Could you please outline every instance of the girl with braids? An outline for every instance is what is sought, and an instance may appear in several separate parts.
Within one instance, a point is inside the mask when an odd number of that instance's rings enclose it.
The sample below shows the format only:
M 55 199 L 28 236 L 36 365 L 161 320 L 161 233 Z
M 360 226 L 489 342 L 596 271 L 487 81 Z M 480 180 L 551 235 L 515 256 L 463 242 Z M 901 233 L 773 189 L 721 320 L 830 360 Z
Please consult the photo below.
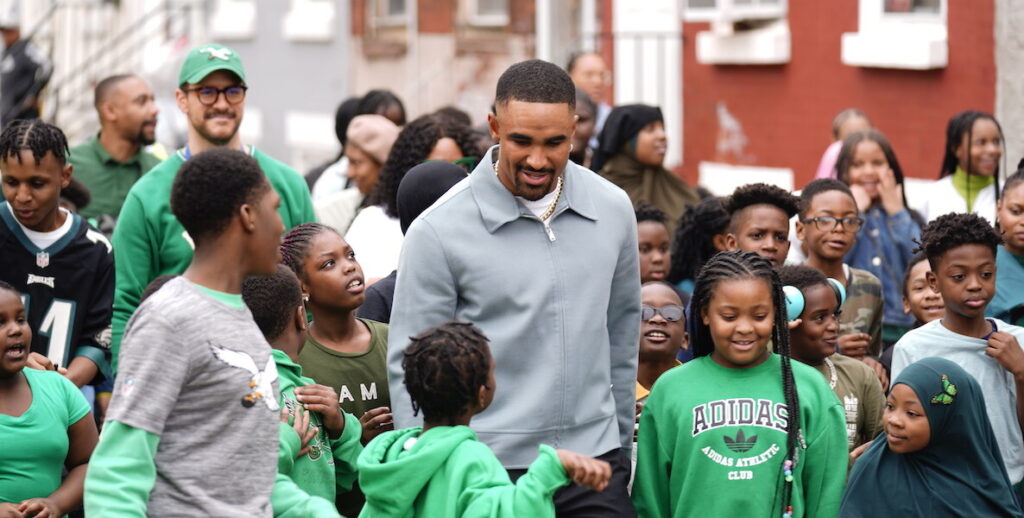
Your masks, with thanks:
M 382 167 L 376 185 L 363 202 L 363 207 L 352 222 L 345 235 L 346 241 L 360 251 L 366 275 L 371 284 L 376 280 L 386 276 L 396 269 L 403 239 L 396 201 L 398 188 L 402 179 L 411 168 L 425 161 L 438 160 L 456 163 L 470 170 L 480 155 L 468 128 L 433 115 L 425 115 L 411 122 L 399 133 Z
M 962 213 L 971 212 L 985 217 L 990 223 L 996 220 L 996 203 L 999 197 L 999 180 L 1000 162 L 1003 156 L 1003 136 L 1000 125 L 991 114 L 968 109 L 953 116 L 947 125 L 945 149 L 940 172 L 940 179 L 933 185 L 920 210 L 926 221 L 930 222 L 939 216 L 952 212 Z
M 844 486 L 847 465 L 845 422 L 842 407 L 821 375 L 812 368 L 791 360 L 787 319 L 787 304 L 780 281 L 770 262 L 752 252 L 731 251 L 716 254 L 701 270 L 690 305 L 699 316 L 691 341 L 695 359 L 662 375 L 656 382 L 644 408 L 639 429 L 638 460 L 632 496 L 640 517 L 731 516 L 830 518 L 836 516 Z M 775 354 L 768 350 L 769 339 L 774 343 Z
M 552 496 L 556 490 L 572 482 L 602 491 L 612 474 L 608 463 L 575 453 L 540 444 L 538 457 L 514 484 L 494 453 L 476 437 L 469 425 L 472 417 L 486 409 L 493 400 L 496 387 L 494 365 L 486 336 L 470 323 L 448 322 L 414 336 L 403 354 L 404 383 L 411 397 L 414 413 L 423 412 L 423 426 L 384 433 L 369 443 L 358 459 L 359 480 L 368 500 L 360 516 L 366 518 L 401 516 L 406 517 L 456 516 L 469 518 L 502 517 L 555 517 Z
M 671 267 L 668 280 L 678 288 L 688 293 L 693 293 L 695 279 L 704 263 L 718 252 L 727 250 L 726 239 L 731 216 L 723 207 L 721 198 L 710 197 L 686 209 L 678 223 L 671 250 Z
M 388 325 L 356 317 L 355 312 L 365 299 L 363 273 L 352 248 L 334 229 L 318 223 L 308 223 L 297 226 L 284 236 L 280 248 L 282 260 L 298 277 L 306 310 L 313 315 L 306 340 L 298 355 L 298 363 L 304 375 L 319 384 L 332 388 L 337 393 L 341 410 L 358 418 L 363 428 L 361 440 L 365 444 L 384 431 L 393 429 L 386 364 Z M 338 494 L 339 510 L 345 516 L 357 516 L 364 500 L 357 486 L 352 491 Z

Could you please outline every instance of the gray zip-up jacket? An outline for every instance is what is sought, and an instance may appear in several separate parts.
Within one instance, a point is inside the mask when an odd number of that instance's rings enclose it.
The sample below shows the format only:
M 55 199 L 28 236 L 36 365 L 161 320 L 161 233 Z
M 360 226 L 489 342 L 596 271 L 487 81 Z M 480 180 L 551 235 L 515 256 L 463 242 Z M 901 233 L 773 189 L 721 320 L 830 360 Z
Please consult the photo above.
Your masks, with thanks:
M 564 191 L 550 220 L 549 230 L 500 183 L 492 168 L 493 147 L 467 179 L 456 185 L 413 223 L 406 234 L 400 261 L 389 334 L 388 374 L 396 429 L 417 425 L 420 420 L 412 415 L 411 402 L 403 384 L 402 357 L 410 336 L 450 320 L 472 321 L 488 336 L 496 367 L 497 390 L 491 407 L 473 418 L 471 426 L 508 469 L 526 468 L 536 457 L 539 443 L 595 456 L 621 447 L 624 454 L 630 453 L 635 411 L 634 397 L 640 317 L 640 285 L 635 214 L 625 192 L 587 169 L 569 162 L 564 172 Z

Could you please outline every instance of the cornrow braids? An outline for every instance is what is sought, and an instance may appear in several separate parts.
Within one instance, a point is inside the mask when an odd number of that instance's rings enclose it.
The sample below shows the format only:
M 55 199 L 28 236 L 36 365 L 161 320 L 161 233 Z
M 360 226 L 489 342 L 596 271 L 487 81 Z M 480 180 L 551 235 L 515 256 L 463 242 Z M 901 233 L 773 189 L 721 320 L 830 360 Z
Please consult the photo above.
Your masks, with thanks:
M 482 153 L 474 141 L 470 130 L 466 127 L 448 122 L 436 115 L 425 115 L 416 119 L 403 128 L 394 143 L 381 169 L 377 186 L 364 198 L 363 207 L 380 205 L 389 217 L 398 218 L 397 203 L 397 193 L 400 182 L 410 169 L 426 160 L 437 143 L 444 138 L 452 138 L 458 146 L 464 157 L 480 157 Z
M 771 288 L 774 317 L 771 339 L 781 361 L 781 382 L 789 417 L 786 428 L 787 446 L 785 461 L 789 461 L 790 469 L 795 468 L 799 460 L 798 452 L 802 445 L 799 399 L 793 374 L 785 300 L 780 279 L 770 262 L 753 252 L 728 251 L 718 253 L 701 269 L 691 301 L 691 322 L 694 332 L 690 335 L 695 358 L 711 354 L 714 349 L 714 345 L 709 328 L 699 316 L 707 309 L 716 287 L 722 282 L 743 279 L 758 279 L 767 282 Z M 782 484 L 781 513 L 791 513 L 793 483 L 791 477 L 788 481 L 780 469 L 778 482 Z
M 318 223 L 304 223 L 295 227 L 285 234 L 279 248 L 282 258 L 281 263 L 290 268 L 298 278 L 302 279 L 306 278 L 303 271 L 307 252 L 314 238 L 324 232 L 338 232 L 331 227 Z
M 703 200 L 698 204 L 689 206 L 681 216 L 674 237 L 671 252 L 671 269 L 668 278 L 669 282 L 676 284 L 686 279 L 695 279 L 704 263 L 717 252 L 712 240 L 714 236 L 726 232 L 731 217 L 723 207 L 721 198 L 711 197 Z
M 491 358 L 487 337 L 472 323 L 452 321 L 429 329 L 411 338 L 411 342 L 403 353 L 402 367 L 404 371 L 404 383 L 410 396 L 415 416 L 422 410 L 425 423 L 450 422 L 470 409 L 475 401 L 480 387 L 487 387 Z
M 40 163 L 48 153 L 52 153 L 54 157 L 61 166 L 65 165 L 70 152 L 66 137 L 60 128 L 38 119 L 18 119 L 7 124 L 0 135 L 0 160 L 6 160 L 13 157 L 19 164 L 23 162 L 19 153 L 23 150 L 30 150 L 36 163 Z
M 994 256 L 997 251 L 997 247 L 1004 241 L 1000 235 L 985 218 L 973 213 L 950 213 L 938 217 L 923 228 L 921 234 L 918 248 L 915 252 L 922 251 L 927 257 L 932 270 L 935 271 L 941 256 L 951 249 L 970 244 L 977 244 L 989 248 Z

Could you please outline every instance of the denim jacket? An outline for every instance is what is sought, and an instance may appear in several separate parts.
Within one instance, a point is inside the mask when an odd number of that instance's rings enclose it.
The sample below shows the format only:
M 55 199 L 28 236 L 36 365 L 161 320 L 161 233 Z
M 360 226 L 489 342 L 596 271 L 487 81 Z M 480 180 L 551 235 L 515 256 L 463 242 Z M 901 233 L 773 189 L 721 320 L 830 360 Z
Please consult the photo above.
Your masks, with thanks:
M 866 220 L 857 236 L 857 240 L 845 258 L 845 262 L 855 268 L 866 270 L 875 275 L 882 283 L 884 302 L 883 324 L 909 327 L 913 326 L 913 317 L 903 313 L 902 297 L 905 271 L 917 245 L 914 241 L 920 237 L 920 226 L 912 218 L 909 211 L 905 209 L 890 217 L 880 204 L 875 204 L 860 215 Z

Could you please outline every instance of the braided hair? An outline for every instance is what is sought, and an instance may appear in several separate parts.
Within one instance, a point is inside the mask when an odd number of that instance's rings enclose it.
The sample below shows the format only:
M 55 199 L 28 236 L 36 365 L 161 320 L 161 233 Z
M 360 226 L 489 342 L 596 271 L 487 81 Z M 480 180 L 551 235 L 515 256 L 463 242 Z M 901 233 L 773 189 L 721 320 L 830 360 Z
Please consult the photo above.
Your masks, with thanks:
M 949 120 L 946 130 L 946 140 L 944 154 L 939 176 L 941 178 L 954 174 L 959 164 L 959 160 L 956 156 L 956 150 L 962 143 L 966 134 L 968 145 L 967 172 L 969 176 L 971 172 L 970 148 L 973 137 L 972 133 L 974 123 L 978 120 L 990 120 L 998 129 L 1001 146 L 1005 140 L 1000 123 L 990 114 L 975 110 L 965 110 L 955 115 Z M 1001 194 L 1000 179 L 1001 164 L 997 164 L 995 174 L 995 196 L 998 203 Z M 971 191 L 970 179 L 968 175 L 968 192 Z M 1005 161 L 1005 148 L 1002 157 Z
M 304 223 L 293 228 L 285 234 L 279 247 L 282 258 L 281 263 L 290 268 L 300 280 L 306 278 L 303 270 L 308 250 L 314 238 L 324 232 L 333 232 L 337 234 L 336 230 L 329 226 L 318 223 Z
M 729 213 L 723 208 L 721 199 L 716 197 L 703 199 L 699 204 L 689 206 L 681 216 L 674 237 L 671 252 L 671 268 L 667 281 L 676 284 L 686 279 L 695 279 L 704 263 L 717 252 L 712 240 L 714 236 L 726 232 L 730 219 Z
M 23 162 L 19 153 L 23 150 L 30 150 L 37 164 L 43 160 L 47 153 L 52 153 L 54 157 L 62 167 L 66 165 L 69 149 L 67 140 L 61 129 L 55 126 L 38 119 L 18 119 L 7 124 L 0 135 L 0 160 L 16 159 L 20 165 Z
M 478 157 L 482 154 L 468 128 L 434 115 L 425 115 L 416 119 L 403 128 L 395 141 L 381 170 L 377 186 L 366 197 L 363 207 L 380 205 L 389 217 L 398 218 L 397 203 L 397 193 L 400 182 L 411 168 L 423 162 L 428 157 L 438 141 L 444 138 L 452 138 L 457 144 L 464 157 Z
M 723 281 L 747 279 L 758 279 L 768 283 L 771 289 L 774 318 L 771 339 L 781 361 L 781 382 L 789 417 L 786 428 L 787 444 L 785 459 L 794 468 L 799 458 L 797 453 L 803 441 L 800 426 L 800 412 L 799 399 L 793 374 L 785 300 L 780 279 L 770 262 L 753 252 L 729 251 L 718 253 L 708 261 L 700 271 L 691 302 L 691 320 L 693 331 L 691 338 L 695 358 L 710 355 L 715 348 L 709 328 L 700 317 L 707 309 L 716 287 Z M 793 482 L 782 476 L 780 470 L 780 480 L 783 484 L 781 506 L 783 513 L 791 512 Z
M 432 423 L 450 422 L 464 413 L 476 402 L 480 387 L 493 388 L 488 386 L 491 357 L 487 337 L 472 323 L 452 321 L 429 329 L 411 338 L 411 342 L 403 353 L 402 367 L 404 371 L 404 383 L 411 398 L 415 416 L 422 410 L 425 422 Z

